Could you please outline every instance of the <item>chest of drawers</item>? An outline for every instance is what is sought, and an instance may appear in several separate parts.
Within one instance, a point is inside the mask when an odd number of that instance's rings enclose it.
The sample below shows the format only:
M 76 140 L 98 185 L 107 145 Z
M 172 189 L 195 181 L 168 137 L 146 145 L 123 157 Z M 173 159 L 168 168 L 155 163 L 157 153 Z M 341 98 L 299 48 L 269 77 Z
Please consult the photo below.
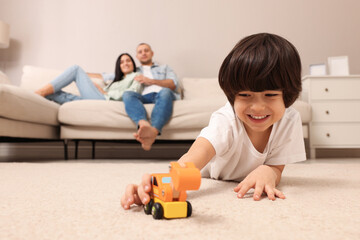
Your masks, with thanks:
M 309 102 L 312 108 L 312 120 L 309 125 L 310 157 L 316 158 L 316 148 L 360 148 L 360 76 L 351 75 L 353 76 L 307 76 L 303 78 L 303 85 L 302 100 Z

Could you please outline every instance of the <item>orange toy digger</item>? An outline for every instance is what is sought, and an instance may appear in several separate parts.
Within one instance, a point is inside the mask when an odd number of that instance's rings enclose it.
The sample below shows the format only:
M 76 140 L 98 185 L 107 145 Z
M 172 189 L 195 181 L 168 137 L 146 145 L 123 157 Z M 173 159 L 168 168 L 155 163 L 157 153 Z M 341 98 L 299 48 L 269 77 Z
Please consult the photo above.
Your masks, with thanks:
M 151 201 L 143 207 L 146 214 L 152 214 L 154 219 L 160 219 L 164 217 L 168 219 L 173 218 L 183 218 L 191 216 L 192 208 L 190 202 L 186 201 L 187 195 L 185 190 L 198 190 L 201 183 L 201 175 L 199 171 L 192 162 L 185 163 L 186 167 L 182 167 L 178 162 L 170 162 L 170 169 L 169 173 L 155 174 L 151 174 L 152 191 L 150 193 Z

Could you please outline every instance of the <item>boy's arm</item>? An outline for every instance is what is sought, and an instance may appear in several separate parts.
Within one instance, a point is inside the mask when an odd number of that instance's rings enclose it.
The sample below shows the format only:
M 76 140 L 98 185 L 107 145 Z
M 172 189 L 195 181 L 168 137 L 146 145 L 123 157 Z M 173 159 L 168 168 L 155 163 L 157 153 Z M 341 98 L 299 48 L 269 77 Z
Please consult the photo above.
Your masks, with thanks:
M 261 165 L 250 173 L 243 181 L 239 183 L 237 187 L 235 187 L 233 191 L 238 192 L 238 197 L 241 198 L 252 188 L 254 188 L 253 200 L 259 200 L 263 192 L 266 192 L 270 200 L 275 200 L 275 197 L 278 197 L 282 199 L 286 199 L 282 192 L 275 188 L 280 181 L 282 172 L 285 166 L 286 165 Z
M 276 187 L 280 182 L 282 173 L 285 166 L 286 165 L 268 165 L 269 167 L 273 169 L 277 176 L 275 184 Z
M 180 164 L 187 162 L 193 162 L 197 168 L 202 169 L 215 155 L 215 150 L 209 141 L 205 138 L 199 137 L 195 141 L 190 148 L 188 152 L 181 157 L 178 161 Z M 125 192 L 121 198 L 121 204 L 124 209 L 130 209 L 131 204 L 138 204 L 136 205 L 147 204 L 150 200 L 150 196 L 149 194 L 151 190 L 151 176 L 148 174 L 144 174 L 142 180 L 142 181 L 139 185 L 133 184 L 129 184 L 126 189 Z
M 216 153 L 214 148 L 210 142 L 205 138 L 201 137 L 200 137 L 195 140 L 195 141 L 190 148 L 188 152 L 181 157 L 178 162 L 181 164 L 182 163 L 189 162 L 193 162 L 197 168 L 201 170 L 215 155 Z

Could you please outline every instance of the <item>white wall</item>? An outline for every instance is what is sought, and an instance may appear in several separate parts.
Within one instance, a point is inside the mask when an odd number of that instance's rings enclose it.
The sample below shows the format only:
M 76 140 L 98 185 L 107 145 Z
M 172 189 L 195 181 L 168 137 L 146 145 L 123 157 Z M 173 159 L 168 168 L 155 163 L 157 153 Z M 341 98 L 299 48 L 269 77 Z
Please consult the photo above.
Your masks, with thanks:
M 11 79 L 15 84 L 19 84 L 23 65 L 31 65 L 59 69 L 63 69 L 75 63 L 81 65 L 89 72 L 113 71 L 115 60 L 120 52 L 128 52 L 134 56 L 137 43 L 146 42 L 151 44 L 155 53 L 154 59 L 161 63 L 168 63 L 180 77 L 215 77 L 224 58 L 234 45 L 244 36 L 259 32 L 272 32 L 283 36 L 292 42 L 299 50 L 303 64 L 303 73 L 308 74 L 308 64 L 326 62 L 328 56 L 349 55 L 351 74 L 360 74 L 360 0 L 256 0 L 252 1 L 242 0 L 102 0 L 0 0 L 0 19 L 11 25 L 11 38 L 10 49 L 0 49 L 0 67 Z

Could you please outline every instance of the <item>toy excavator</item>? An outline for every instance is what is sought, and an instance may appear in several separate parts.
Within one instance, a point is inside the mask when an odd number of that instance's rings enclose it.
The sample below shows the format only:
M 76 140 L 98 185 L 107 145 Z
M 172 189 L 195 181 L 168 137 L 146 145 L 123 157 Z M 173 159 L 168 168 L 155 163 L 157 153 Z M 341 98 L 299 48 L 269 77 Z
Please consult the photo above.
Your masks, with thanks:
M 152 214 L 154 219 L 162 219 L 163 217 L 167 219 L 176 218 L 181 218 L 190 217 L 192 213 L 192 207 L 190 202 L 186 201 L 187 195 L 186 190 L 198 190 L 201 183 L 201 175 L 199 171 L 192 162 L 185 163 L 186 167 L 182 167 L 178 162 L 170 162 L 170 169 L 169 173 L 155 174 L 151 174 L 151 179 L 152 189 L 150 193 L 151 201 L 143 207 L 146 214 Z

